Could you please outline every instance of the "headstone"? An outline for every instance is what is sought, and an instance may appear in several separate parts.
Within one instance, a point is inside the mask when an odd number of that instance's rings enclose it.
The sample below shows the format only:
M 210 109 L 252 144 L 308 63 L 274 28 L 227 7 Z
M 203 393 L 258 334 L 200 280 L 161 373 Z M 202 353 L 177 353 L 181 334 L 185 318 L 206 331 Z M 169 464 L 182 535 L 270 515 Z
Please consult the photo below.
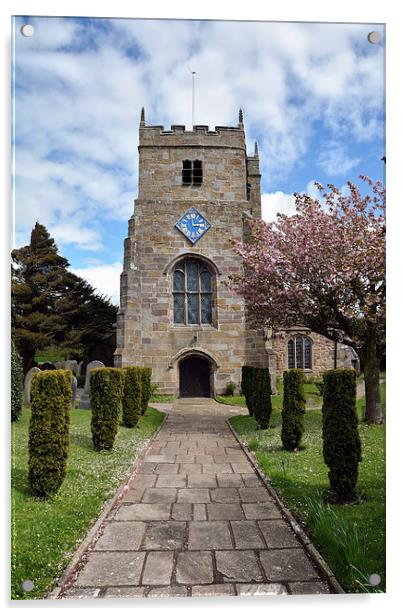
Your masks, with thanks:
M 90 400 L 89 396 L 90 386 L 90 373 L 92 369 L 97 368 L 104 368 L 105 366 L 103 363 L 97 360 L 95 360 L 87 364 L 85 385 L 83 394 L 79 403 L 79 409 L 86 409 L 90 408 Z
M 77 369 L 78 365 L 76 360 L 69 360 L 65 362 L 64 363 L 64 369 L 69 370 L 73 372 L 73 374 L 77 375 Z
M 75 407 L 75 403 L 77 395 L 77 378 L 74 376 L 72 376 L 72 399 L 71 403 L 72 405 L 72 409 L 76 408 Z
M 54 364 L 57 370 L 58 369 L 64 369 L 64 362 L 62 362 L 58 361 L 60 362 L 55 362 L 55 364 Z
M 78 360 L 73 360 L 74 368 L 73 366 L 73 371 L 76 377 L 78 377 L 80 374 L 80 370 L 79 365 L 77 361 Z
M 31 382 L 33 374 L 40 372 L 41 372 L 40 368 L 36 367 L 32 367 L 27 373 L 24 380 L 24 405 L 29 406 L 30 406 L 31 402 L 30 396 Z

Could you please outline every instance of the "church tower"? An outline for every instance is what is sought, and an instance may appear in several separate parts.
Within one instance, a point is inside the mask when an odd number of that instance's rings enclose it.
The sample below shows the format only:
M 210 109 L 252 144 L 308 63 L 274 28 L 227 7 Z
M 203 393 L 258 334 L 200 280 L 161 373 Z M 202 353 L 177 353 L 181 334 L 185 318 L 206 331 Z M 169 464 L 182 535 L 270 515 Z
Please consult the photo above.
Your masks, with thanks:
M 257 144 L 252 155 L 247 156 L 242 110 L 236 127 L 217 126 L 213 131 L 204 125 L 196 125 L 190 132 L 182 125 L 172 125 L 169 131 L 162 126 L 146 124 L 142 108 L 139 132 L 139 172 L 138 193 L 124 246 L 124 268 L 121 277 L 121 293 L 117 329 L 116 366 L 138 365 L 152 367 L 152 382 L 160 384 L 159 393 L 185 397 L 214 396 L 224 392 L 229 381 L 240 384 L 242 364 L 268 367 L 268 356 L 263 332 L 250 329 L 247 323 L 244 301 L 226 286 L 229 276 L 242 271 L 242 260 L 233 249 L 233 241 L 243 240 L 245 217 L 261 217 L 260 173 Z

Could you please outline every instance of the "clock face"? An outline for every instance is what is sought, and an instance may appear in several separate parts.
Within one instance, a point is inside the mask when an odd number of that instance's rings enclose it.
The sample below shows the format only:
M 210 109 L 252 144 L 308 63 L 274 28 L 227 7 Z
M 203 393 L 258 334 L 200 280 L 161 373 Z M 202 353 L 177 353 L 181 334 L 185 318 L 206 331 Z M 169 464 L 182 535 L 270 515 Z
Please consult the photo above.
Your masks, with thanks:
M 211 226 L 207 219 L 201 215 L 195 207 L 190 207 L 175 225 L 194 245 L 206 232 Z

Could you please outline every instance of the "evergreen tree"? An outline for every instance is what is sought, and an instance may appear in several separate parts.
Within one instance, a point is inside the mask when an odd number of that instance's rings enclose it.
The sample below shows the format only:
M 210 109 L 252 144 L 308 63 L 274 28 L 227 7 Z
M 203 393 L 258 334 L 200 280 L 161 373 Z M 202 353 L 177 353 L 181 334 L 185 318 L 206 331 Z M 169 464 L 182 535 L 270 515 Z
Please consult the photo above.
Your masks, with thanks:
M 65 292 L 60 302 L 59 307 L 67 326 L 59 342 L 64 349 L 72 354 L 77 359 L 85 355 L 92 357 L 92 349 L 102 344 L 106 345 L 110 344 L 110 335 L 117 316 L 117 307 L 111 303 L 110 299 L 100 294 L 85 280 L 68 271 L 66 278 L 66 287 Z
M 117 314 L 117 307 L 112 304 L 109 299 L 98 293 L 89 283 L 68 270 L 69 263 L 65 258 L 59 255 L 57 246 L 43 225 L 36 223 L 31 235 L 30 245 L 12 251 L 12 333 L 17 347 L 23 359 L 24 374 L 33 366 L 36 352 L 54 344 L 62 348 L 69 354 L 78 359 L 85 355 L 91 356 L 91 349 L 103 344 L 110 345 L 110 337 Z
M 39 350 L 45 348 L 54 342 L 56 334 L 60 335 L 67 327 L 57 309 L 59 301 L 63 291 L 65 277 L 69 263 L 66 259 L 60 256 L 56 245 L 45 227 L 37 222 L 31 234 L 30 244 L 12 251 L 12 334 L 23 360 L 24 374 L 34 365 L 35 353 Z

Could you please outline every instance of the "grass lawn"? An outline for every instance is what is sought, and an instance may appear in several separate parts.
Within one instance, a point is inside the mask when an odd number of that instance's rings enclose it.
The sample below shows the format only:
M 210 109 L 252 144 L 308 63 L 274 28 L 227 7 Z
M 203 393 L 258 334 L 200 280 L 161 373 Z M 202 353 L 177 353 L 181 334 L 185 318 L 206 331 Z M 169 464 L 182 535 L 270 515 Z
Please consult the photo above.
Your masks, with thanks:
M 362 443 L 362 461 L 359 467 L 359 477 L 357 488 L 360 499 L 358 504 L 342 506 L 324 504 L 324 498 L 328 491 L 328 469 L 324 463 L 322 455 L 322 417 L 320 408 L 307 410 L 305 418 L 305 432 L 302 442 L 302 449 L 296 453 L 287 452 L 282 447 L 280 434 L 281 430 L 281 395 L 273 397 L 273 411 L 269 430 L 259 430 L 255 420 L 248 416 L 239 416 L 229 419 L 242 440 L 248 442 L 249 448 L 254 451 L 260 467 L 285 502 L 310 536 L 345 590 L 351 592 L 385 591 L 385 426 L 367 426 L 360 423 L 359 430 Z M 367 584 L 368 576 L 377 572 L 381 577 L 381 585 L 374 589 Z M 385 383 L 381 386 L 383 407 L 385 411 Z M 360 410 L 364 402 L 364 397 L 357 403 Z
M 168 403 L 173 402 L 176 398 L 172 395 L 154 394 L 150 396 L 150 402 L 159 403 Z
M 308 408 L 321 407 L 322 403 L 322 397 L 320 396 L 316 387 L 313 383 L 306 383 L 304 387 L 305 387 L 306 400 Z M 217 401 L 225 404 L 246 407 L 245 397 L 243 395 L 231 396 L 222 395 L 215 397 Z M 271 397 L 272 405 L 273 409 L 281 410 L 283 402 L 283 381 L 281 380 L 277 383 L 278 394 Z
M 56 580 L 70 560 L 74 551 L 84 537 L 88 529 L 98 516 L 105 501 L 111 498 L 131 467 L 141 446 L 154 432 L 163 420 L 164 414 L 149 407 L 134 430 L 120 425 L 113 451 L 96 452 L 93 447 L 90 427 L 91 411 L 75 409 L 72 413 L 70 431 L 71 437 L 67 476 L 53 501 L 41 501 L 30 494 L 27 476 L 29 409 L 24 408 L 21 418 L 12 427 L 12 599 L 40 598 L 53 587 Z M 25 593 L 20 586 L 25 579 L 34 582 L 34 590 Z

